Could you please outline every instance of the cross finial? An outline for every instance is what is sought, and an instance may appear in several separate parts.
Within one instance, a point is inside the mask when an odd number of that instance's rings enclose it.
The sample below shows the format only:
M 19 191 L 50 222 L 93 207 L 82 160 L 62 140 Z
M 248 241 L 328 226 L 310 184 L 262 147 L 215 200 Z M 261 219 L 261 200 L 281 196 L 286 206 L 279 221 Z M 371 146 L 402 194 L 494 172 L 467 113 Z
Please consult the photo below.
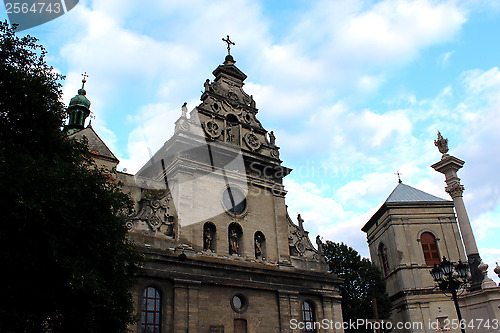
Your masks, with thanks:
M 83 79 L 82 80 L 82 89 L 84 89 L 84 85 L 86 82 L 86 78 L 89 77 L 87 73 L 85 72 L 86 73 L 82 74 Z
M 398 171 L 394 174 L 398 176 L 398 183 L 400 183 L 401 184 L 402 182 L 401 177 L 401 173 Z
M 222 41 L 226 42 L 227 44 L 228 55 L 230 55 L 230 49 L 231 45 L 235 45 L 235 43 L 231 41 L 229 35 L 227 35 L 227 38 L 222 38 Z

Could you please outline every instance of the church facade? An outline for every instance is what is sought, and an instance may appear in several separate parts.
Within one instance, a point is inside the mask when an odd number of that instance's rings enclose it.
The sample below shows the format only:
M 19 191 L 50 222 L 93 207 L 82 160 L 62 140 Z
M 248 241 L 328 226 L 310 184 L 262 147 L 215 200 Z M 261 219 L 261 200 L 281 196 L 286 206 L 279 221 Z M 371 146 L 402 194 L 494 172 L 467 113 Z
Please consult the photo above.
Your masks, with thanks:
M 138 332 L 343 332 L 339 287 L 342 281 L 328 271 L 319 238 L 316 249 L 312 244 L 299 214 L 295 223 L 287 212 L 283 180 L 292 170 L 282 165 L 274 134 L 266 130 L 257 118 L 256 101 L 243 90 L 245 74 L 238 69 L 232 56 L 228 54 L 223 64 L 214 69 L 214 81 L 206 80 L 200 104 L 191 111 L 183 104 L 180 118 L 175 122 L 175 133 L 136 175 L 116 171 L 115 177 L 123 183 L 123 191 L 130 193 L 135 203 L 135 213 L 126 221 L 130 239 L 136 243 L 148 260 L 132 292 L 140 319 L 130 330 Z M 65 130 L 76 138 L 86 138 L 97 164 L 113 169 L 119 162 L 90 126 L 83 127 L 90 105 L 82 88 L 69 105 L 70 122 Z

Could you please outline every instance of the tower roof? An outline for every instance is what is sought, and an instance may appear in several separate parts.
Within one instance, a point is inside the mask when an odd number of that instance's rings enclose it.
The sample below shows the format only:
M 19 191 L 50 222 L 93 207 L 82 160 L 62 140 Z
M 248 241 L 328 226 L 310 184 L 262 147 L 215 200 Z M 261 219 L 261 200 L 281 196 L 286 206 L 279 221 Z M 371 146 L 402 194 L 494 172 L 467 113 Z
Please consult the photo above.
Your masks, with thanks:
M 427 193 L 405 184 L 399 183 L 386 200 L 385 203 L 405 203 L 428 202 L 444 202 L 449 201 Z
M 367 232 L 387 210 L 391 208 L 404 206 L 407 205 L 432 206 L 452 206 L 454 205 L 453 201 L 440 198 L 400 182 L 382 205 L 377 211 L 363 227 L 361 230 Z
M 227 55 L 223 64 L 218 66 L 213 72 L 213 74 L 216 78 L 216 81 L 219 80 L 223 73 L 229 77 L 237 80 L 243 82 L 247 77 L 247 76 L 233 64 L 237 63 L 231 55 Z
M 78 90 L 78 94 L 71 99 L 69 105 L 67 109 L 67 113 L 69 116 L 68 124 L 64 126 L 64 130 L 67 134 L 71 134 L 84 129 L 85 120 L 90 114 L 90 102 L 86 96 L 86 91 L 84 88 L 86 81 L 87 73 L 81 75 L 83 76 L 82 83 L 82 88 Z
M 78 90 L 78 94 L 72 98 L 71 99 L 69 105 L 69 107 L 79 106 L 89 109 L 91 103 L 90 102 L 86 96 L 85 97 L 86 93 L 85 89 L 82 88 Z

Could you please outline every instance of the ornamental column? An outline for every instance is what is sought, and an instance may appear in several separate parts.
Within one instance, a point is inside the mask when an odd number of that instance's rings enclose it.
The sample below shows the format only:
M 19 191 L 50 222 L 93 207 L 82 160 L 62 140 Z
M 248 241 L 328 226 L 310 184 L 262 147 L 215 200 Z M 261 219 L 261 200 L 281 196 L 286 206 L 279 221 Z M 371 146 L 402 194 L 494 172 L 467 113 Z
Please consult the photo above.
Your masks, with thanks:
M 430 167 L 445 175 L 445 181 L 447 185 L 444 190 L 450 195 L 453 200 L 460 230 L 466 253 L 471 273 L 471 283 L 470 290 L 472 291 L 481 289 L 481 284 L 484 276 L 478 269 L 481 260 L 473 233 L 463 199 L 464 186 L 460 184 L 460 179 L 457 175 L 457 171 L 462 168 L 465 162 L 455 157 L 448 154 L 448 140 L 443 138 L 438 130 L 438 139 L 434 141 L 439 150 L 442 154 L 441 160 Z

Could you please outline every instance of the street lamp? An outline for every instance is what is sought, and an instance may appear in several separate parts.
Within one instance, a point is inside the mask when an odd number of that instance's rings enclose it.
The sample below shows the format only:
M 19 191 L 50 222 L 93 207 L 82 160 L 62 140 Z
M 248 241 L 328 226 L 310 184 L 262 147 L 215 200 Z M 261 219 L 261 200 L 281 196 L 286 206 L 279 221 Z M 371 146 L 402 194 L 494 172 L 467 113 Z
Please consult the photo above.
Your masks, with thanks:
M 430 273 L 433 278 L 438 284 L 439 288 L 444 292 L 450 291 L 453 299 L 462 333 L 465 333 L 465 329 L 462 325 L 462 318 L 458 302 L 457 293 L 458 290 L 466 285 L 468 273 L 468 265 L 460 260 L 457 265 L 447 260 L 444 256 L 440 265 L 435 264 Z

